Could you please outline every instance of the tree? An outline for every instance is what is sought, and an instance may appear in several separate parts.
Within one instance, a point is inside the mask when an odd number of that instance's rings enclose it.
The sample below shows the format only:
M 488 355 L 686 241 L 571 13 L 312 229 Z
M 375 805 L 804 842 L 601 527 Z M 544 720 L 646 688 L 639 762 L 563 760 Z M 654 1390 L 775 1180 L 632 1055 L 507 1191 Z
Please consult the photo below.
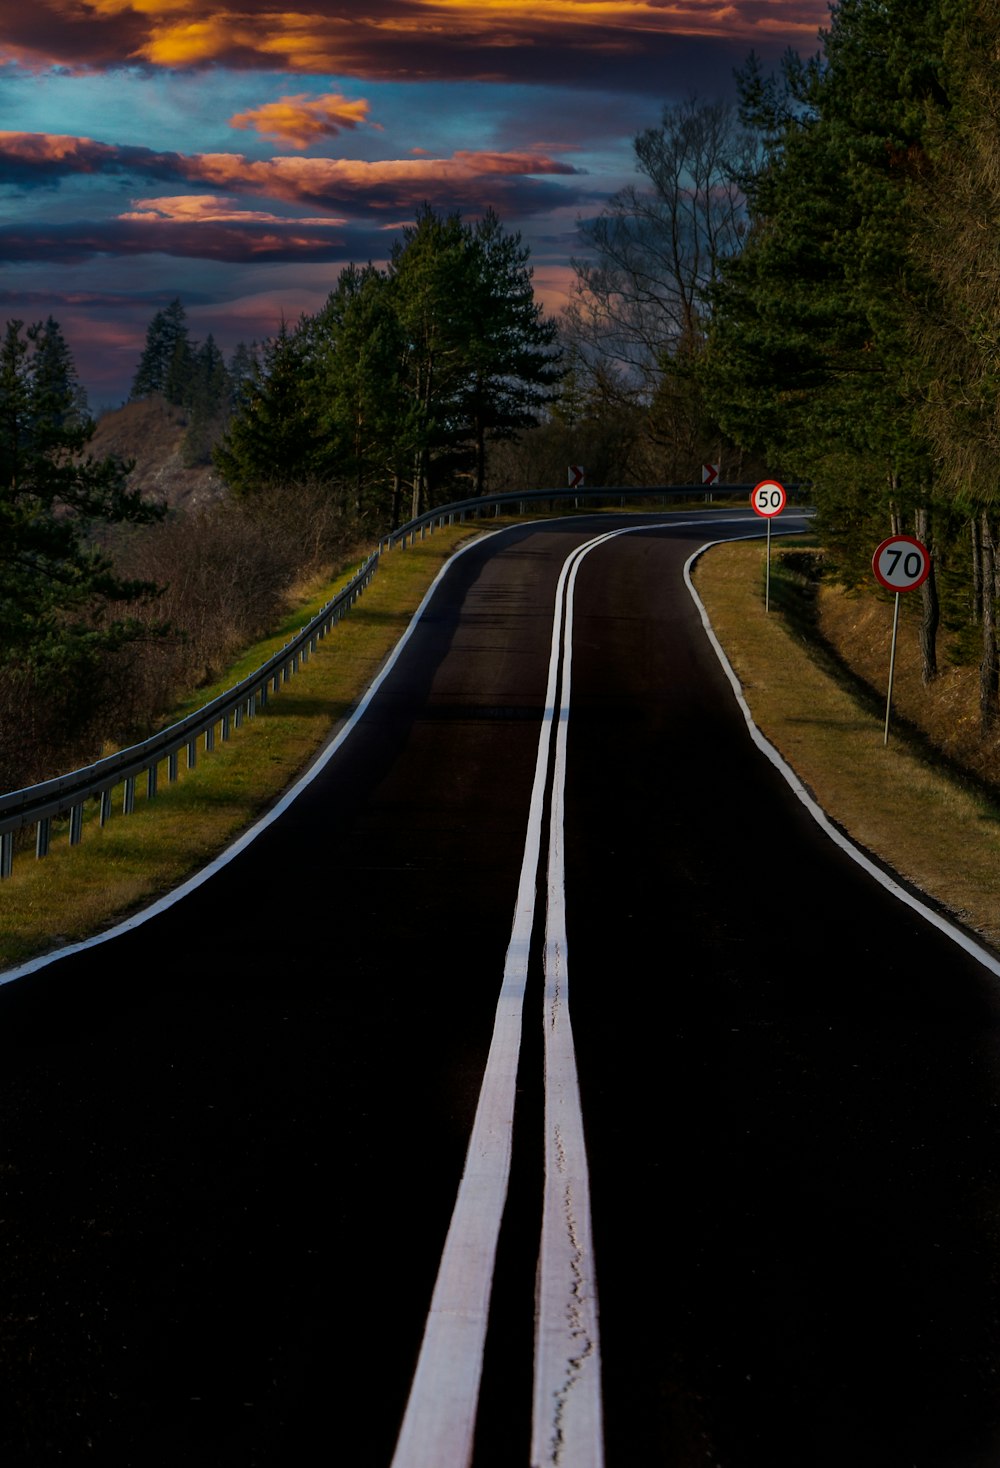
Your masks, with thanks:
M 845 0 L 834 8 L 822 55 L 807 62 L 786 58 L 780 80 L 764 78 L 753 60 L 740 77 L 744 119 L 758 130 L 764 163 L 749 185 L 750 227 L 743 250 L 724 264 L 720 283 L 712 291 L 712 323 L 701 375 L 710 406 L 728 433 L 742 445 L 767 453 L 773 471 L 811 479 L 820 527 L 846 580 L 867 577 L 872 546 L 888 532 L 908 526 L 932 538 L 933 475 L 931 458 L 917 419 L 921 385 L 914 362 L 905 301 L 921 284 L 909 248 L 913 177 L 923 153 L 928 119 L 947 102 L 941 83 L 942 27 L 940 3 L 914 7 L 901 0 Z M 923 590 L 925 677 L 935 674 L 936 581 L 930 577 Z
M 260 360 L 253 365 L 248 383 L 244 387 L 244 404 L 232 418 L 224 436 L 213 452 L 213 462 L 236 495 L 247 496 L 260 489 L 307 479 L 315 476 L 318 433 L 318 416 L 310 387 L 314 379 L 306 353 L 303 330 L 292 331 L 283 320 L 277 334 L 264 343 Z
M 459 408 L 474 444 L 474 493 L 479 496 L 484 491 L 486 441 L 509 438 L 537 424 L 539 411 L 550 401 L 562 376 L 561 353 L 554 348 L 558 324 L 544 318 L 541 306 L 535 301 L 528 251 L 519 233 L 507 234 L 495 213 L 490 209 L 465 236 L 469 262 L 469 330 L 465 381 L 459 396 Z
M 619 416 L 624 409 L 641 407 L 646 414 L 645 439 L 656 460 L 650 471 L 669 481 L 688 476 L 699 461 L 720 455 L 720 429 L 706 409 L 695 366 L 702 353 L 710 310 L 710 294 L 724 262 L 740 251 L 746 227 L 745 182 L 756 162 L 757 142 L 729 102 L 691 100 L 663 110 L 660 126 L 640 132 L 633 145 L 640 181 L 615 194 L 599 217 L 580 229 L 589 255 L 574 262 L 576 277 L 573 302 L 564 314 L 564 333 L 589 371 L 606 410 Z
M 968 611 L 981 628 L 980 711 L 984 733 L 995 725 L 1000 697 L 997 619 L 997 562 L 1000 531 L 996 507 L 1000 492 L 1000 304 L 997 297 L 1000 261 L 996 222 L 1000 199 L 1000 91 L 995 60 L 1000 34 L 996 7 L 981 0 L 958 0 L 948 8 L 951 22 L 943 49 L 943 80 L 952 105 L 935 113 L 928 131 L 928 149 L 914 183 L 917 200 L 911 246 L 924 272 L 925 288 L 911 297 L 912 316 L 926 383 L 920 417 L 935 452 L 937 482 L 971 526 L 973 604 Z
M 189 421 L 184 443 L 184 460 L 189 465 L 210 463 L 212 449 L 224 430 L 231 411 L 232 383 L 222 354 L 211 333 L 190 355 L 190 372 L 185 391 L 185 405 L 188 409 Z
M 94 534 L 108 525 L 150 523 L 162 517 L 161 508 L 147 504 L 127 485 L 128 466 L 112 456 L 98 461 L 86 452 L 95 426 L 81 408 L 82 398 L 70 355 L 57 324 L 51 319 L 24 330 L 22 321 L 8 320 L 0 349 L 0 645 L 7 679 L 24 674 L 68 694 L 67 678 L 80 699 L 87 697 L 83 672 L 101 652 L 121 646 L 141 630 L 127 615 L 128 604 L 150 597 L 155 589 L 144 583 L 119 579 Z
M 701 341 L 706 323 L 708 292 L 718 277 L 721 262 L 739 252 L 745 227 L 744 181 L 754 165 L 755 142 L 730 103 L 694 99 L 664 108 L 660 126 L 642 131 L 633 142 L 637 170 L 646 183 L 630 185 L 613 196 L 599 217 L 580 229 L 591 258 L 575 260 L 575 299 L 567 318 L 572 337 L 589 351 L 616 362 L 627 385 L 649 392 L 654 389 L 665 360 L 693 349 Z
M 356 511 L 398 524 L 406 491 L 413 516 L 466 478 L 481 493 L 485 478 L 485 445 L 492 439 L 513 435 L 532 424 L 561 376 L 553 323 L 545 321 L 533 295 L 527 249 L 490 212 L 474 226 L 464 225 L 457 213 L 443 218 L 426 206 L 394 246 L 388 270 L 346 266 L 321 311 L 272 342 L 214 460 L 238 494 L 273 480 L 309 477 L 338 488 L 350 485 Z
M 133 382 L 130 395 L 133 399 L 161 393 L 175 406 L 185 405 L 191 370 L 191 351 L 184 308 L 179 299 L 175 298 L 165 309 L 156 312 L 147 329 L 145 346 Z
M 387 274 L 369 264 L 362 268 L 352 264 L 344 269 L 323 308 L 306 328 L 312 337 L 319 376 L 320 430 L 327 445 L 328 471 L 351 485 L 356 514 L 399 523 L 403 483 L 413 462 L 417 443 L 415 406 L 403 387 L 402 372 L 406 349 Z

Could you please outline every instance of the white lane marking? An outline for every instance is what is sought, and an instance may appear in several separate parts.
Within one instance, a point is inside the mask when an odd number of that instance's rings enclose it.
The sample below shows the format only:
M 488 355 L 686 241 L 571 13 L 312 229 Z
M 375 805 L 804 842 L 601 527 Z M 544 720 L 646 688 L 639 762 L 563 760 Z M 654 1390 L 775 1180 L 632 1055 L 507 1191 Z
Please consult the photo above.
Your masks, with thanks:
M 686 562 L 684 570 L 685 582 L 699 612 L 706 633 L 735 694 L 752 740 L 778 771 L 819 826 L 832 841 L 893 896 L 916 912 L 993 974 L 1000 977 L 1000 961 L 971 937 L 905 889 L 850 841 L 829 819 L 826 814 L 805 788 L 792 768 L 758 728 L 743 694 L 742 686 L 714 632 L 707 612 L 694 586 L 690 571 L 698 557 L 720 541 L 711 541 L 700 547 Z
M 601 1394 L 597 1288 L 592 1235 L 589 1175 L 568 996 L 568 947 L 565 886 L 565 792 L 571 687 L 574 592 L 578 570 L 585 556 L 612 536 L 605 535 L 582 547 L 574 559 L 567 587 L 563 634 L 562 679 L 550 818 L 546 935 L 544 952 L 545 1160 L 544 1200 L 537 1291 L 531 1461 L 532 1468 L 552 1468 L 559 1463 L 576 1468 L 603 1468 L 603 1412 Z
M 564 563 L 556 588 L 544 710 L 537 750 L 527 830 L 510 939 L 489 1054 L 462 1177 L 437 1276 L 416 1369 L 392 1464 L 395 1468 L 466 1468 L 471 1459 L 496 1250 L 509 1178 L 517 1068 L 541 848 L 543 814 L 558 683 L 559 623 L 567 568 Z
M 561 759 L 557 790 L 564 782 L 569 683 L 559 696 L 560 655 L 564 637 L 564 589 L 583 556 L 617 535 L 701 524 L 700 520 L 640 524 L 605 533 L 571 552 L 561 568 L 555 595 L 546 691 L 516 904 L 489 1054 L 462 1177 L 442 1255 L 415 1372 L 391 1468 L 467 1468 L 471 1462 L 495 1258 L 509 1178 L 517 1062 L 541 848 L 542 826 L 553 729 L 558 704 Z M 603 1454 L 599 1356 L 587 1169 L 571 1030 L 565 1000 L 565 917 L 546 932 L 547 989 L 546 1012 L 553 1012 L 559 1023 L 546 1026 L 546 1203 L 542 1223 L 531 1462 L 577 1468 L 601 1468 Z M 560 855 L 550 864 L 548 902 L 565 910 L 562 864 L 562 793 L 555 795 L 558 831 L 549 834 Z M 549 973 L 560 1000 L 553 1011 L 548 1000 Z M 576 1332 L 577 1318 L 585 1318 L 586 1350 Z M 572 1364 L 582 1355 L 589 1365 L 582 1377 Z M 560 1175 L 570 1181 L 570 1193 L 559 1187 Z M 564 1454 L 571 1439 L 579 1457 Z M 585 1302 L 585 1317 L 579 1317 L 578 1302 Z M 549 1107 L 549 1084 L 557 1101 Z M 732 517 L 740 523 L 751 519 L 745 514 Z

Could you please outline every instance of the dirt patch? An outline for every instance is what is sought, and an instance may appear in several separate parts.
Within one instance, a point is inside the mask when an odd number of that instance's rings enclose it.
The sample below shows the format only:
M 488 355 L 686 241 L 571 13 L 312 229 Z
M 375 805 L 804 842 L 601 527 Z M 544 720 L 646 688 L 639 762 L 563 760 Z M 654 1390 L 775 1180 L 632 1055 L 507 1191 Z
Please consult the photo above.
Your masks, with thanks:
M 88 451 L 98 459 L 113 454 L 136 463 L 130 478 L 131 487 L 140 489 L 144 498 L 168 504 L 172 508 L 189 509 L 202 506 L 220 498 L 224 491 L 220 478 L 211 466 L 186 466 L 183 459 L 184 440 L 188 425 L 187 416 L 159 395 L 134 401 L 101 416 Z

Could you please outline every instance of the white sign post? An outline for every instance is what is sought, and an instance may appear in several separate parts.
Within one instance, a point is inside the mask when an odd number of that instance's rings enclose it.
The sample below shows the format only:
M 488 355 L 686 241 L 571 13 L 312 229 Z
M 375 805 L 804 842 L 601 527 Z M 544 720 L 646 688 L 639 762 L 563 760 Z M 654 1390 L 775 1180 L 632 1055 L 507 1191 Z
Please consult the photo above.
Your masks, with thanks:
M 756 513 L 767 520 L 767 555 L 765 605 L 765 611 L 769 613 L 770 574 L 771 558 L 771 520 L 782 513 L 786 503 L 786 493 L 782 485 L 776 481 L 766 480 L 757 484 L 751 494 L 751 506 Z
M 931 562 L 929 552 L 921 542 L 910 536 L 898 534 L 881 542 L 873 554 L 872 567 L 875 577 L 883 587 L 895 593 L 889 675 L 883 744 L 888 745 L 889 727 L 898 629 L 900 593 L 919 588 L 930 573 Z

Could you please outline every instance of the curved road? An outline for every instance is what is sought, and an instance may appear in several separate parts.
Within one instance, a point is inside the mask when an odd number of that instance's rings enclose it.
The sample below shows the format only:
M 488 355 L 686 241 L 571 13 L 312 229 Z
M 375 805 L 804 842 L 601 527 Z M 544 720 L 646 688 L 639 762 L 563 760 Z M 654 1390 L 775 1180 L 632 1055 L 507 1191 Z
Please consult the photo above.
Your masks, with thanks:
M 825 835 L 753 743 L 682 578 L 685 561 L 705 540 L 762 530 L 754 515 L 596 517 L 520 527 L 477 542 L 454 560 L 359 722 L 286 809 L 205 883 L 121 935 L 48 964 L 0 989 L 2 1450 L 8 1463 L 280 1465 L 317 1459 L 362 1468 L 649 1465 L 738 1468 L 974 1468 L 1000 1460 L 1000 1171 L 997 976 L 873 880 Z

